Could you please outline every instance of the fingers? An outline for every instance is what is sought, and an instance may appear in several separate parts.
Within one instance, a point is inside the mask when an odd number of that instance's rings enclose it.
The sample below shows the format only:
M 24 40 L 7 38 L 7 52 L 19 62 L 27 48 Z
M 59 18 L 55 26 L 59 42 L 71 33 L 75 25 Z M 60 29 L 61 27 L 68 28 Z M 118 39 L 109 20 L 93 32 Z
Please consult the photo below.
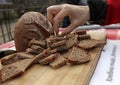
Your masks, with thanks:
M 48 20 L 52 23 L 54 23 L 53 20 L 56 15 L 57 15 L 57 12 L 58 14 L 61 9 L 62 8 L 58 5 L 53 5 L 55 6 L 51 6 L 47 8 L 47 16 Z
M 55 10 L 50 8 L 47 8 L 47 17 L 50 22 L 53 23 L 53 19 L 55 14 L 56 14 Z
M 65 17 L 70 15 L 68 14 L 67 10 L 64 10 L 64 8 L 54 17 L 54 22 L 53 27 L 56 33 L 58 34 L 59 30 L 60 29 L 58 29 L 64 18 Z
M 71 24 L 66 28 L 64 28 L 64 29 L 61 33 L 60 35 L 63 36 L 70 33 L 72 31 L 76 28 L 76 25 Z

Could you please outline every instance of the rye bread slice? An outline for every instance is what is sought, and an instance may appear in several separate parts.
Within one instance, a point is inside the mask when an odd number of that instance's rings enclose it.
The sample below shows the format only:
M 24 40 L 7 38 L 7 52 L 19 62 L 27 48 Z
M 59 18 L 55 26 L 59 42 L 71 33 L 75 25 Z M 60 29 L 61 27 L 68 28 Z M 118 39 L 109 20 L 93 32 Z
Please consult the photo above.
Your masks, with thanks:
M 61 52 L 61 56 L 62 56 L 67 59 L 71 53 L 72 51 L 72 49 L 70 49 L 66 51 L 62 53 Z
M 95 40 L 93 39 L 87 39 L 89 40 L 84 40 L 80 41 L 78 45 L 77 46 L 83 49 L 89 50 L 90 49 L 94 48 L 95 47 L 102 46 L 106 44 L 106 41 Z
M 86 51 L 82 49 L 77 47 L 73 47 L 72 51 L 69 57 L 68 58 L 68 62 L 71 64 L 79 64 L 90 61 L 90 56 L 87 51 Z
M 36 63 L 40 60 L 43 59 L 48 56 L 52 54 L 50 49 L 49 48 L 44 50 L 40 53 L 41 54 L 36 55 L 33 62 Z
M 28 47 L 31 47 L 33 45 L 37 45 L 42 47 L 45 48 L 47 47 L 46 41 L 44 40 L 38 40 L 32 39 L 29 43 Z
M 67 62 L 65 58 L 59 54 L 59 55 L 56 59 L 56 61 L 55 59 L 52 63 L 48 64 L 53 68 L 56 69 L 61 67 L 65 65 Z
M 47 47 L 51 47 L 52 44 L 59 41 L 65 40 L 65 38 L 63 37 L 51 36 L 50 37 L 46 39 L 47 45 Z
M 68 49 L 78 44 L 78 35 L 76 34 L 71 34 L 67 36 L 66 37 L 66 44 Z
M 67 46 L 67 44 L 64 44 L 56 48 L 51 50 L 51 53 L 55 53 L 59 52 L 60 53 L 65 51 L 69 49 Z
M 1 64 L 4 65 L 12 64 L 13 63 L 19 60 L 29 59 L 35 57 L 32 55 L 28 54 L 24 52 L 19 52 L 21 53 L 16 53 L 2 58 L 1 60 Z
M 86 30 L 77 30 L 73 32 L 75 34 L 82 35 L 86 34 Z
M 51 45 L 50 48 L 53 49 L 60 46 L 64 45 L 66 42 L 66 40 L 62 40 L 57 42 L 56 42 Z
M 27 47 L 26 52 L 33 55 L 38 55 L 41 51 L 35 49 L 29 48 L 28 49 Z
M 5 81 L 16 77 L 23 74 L 25 72 L 23 70 L 18 67 L 14 64 L 10 64 L 10 65 L 3 66 L 3 67 L 0 71 L 0 80 L 1 82 L 5 82 Z
M 24 73 L 27 68 L 28 70 L 28 66 L 29 68 L 34 62 L 34 58 L 30 59 L 28 59 L 20 60 L 14 63 L 7 65 L 3 66 L 3 67 L 0 71 L 0 81 L 3 82 L 7 80 L 11 79 L 23 74 Z
M 16 57 L 19 57 L 20 60 L 26 59 L 30 59 L 35 57 L 35 56 L 25 52 L 19 52 L 21 53 L 17 53 Z
M 33 64 L 34 59 L 23 59 L 25 60 L 20 60 L 14 63 L 15 65 L 16 66 L 23 70 L 24 71 Z
M 1 63 L 2 65 L 6 65 L 14 62 L 15 60 L 16 62 L 15 58 L 17 54 L 15 53 L 16 54 L 11 54 L 2 58 L 1 59 Z
M 32 45 L 31 48 L 39 51 L 41 52 L 45 49 L 43 47 L 36 45 Z
M 56 54 L 52 54 L 49 56 L 43 59 L 39 60 L 39 63 L 42 65 L 46 65 L 52 62 L 57 58 L 59 54 L 57 52 Z
M 85 34 L 83 35 L 79 35 L 78 38 L 79 41 L 89 39 L 91 39 L 91 36 L 89 34 Z

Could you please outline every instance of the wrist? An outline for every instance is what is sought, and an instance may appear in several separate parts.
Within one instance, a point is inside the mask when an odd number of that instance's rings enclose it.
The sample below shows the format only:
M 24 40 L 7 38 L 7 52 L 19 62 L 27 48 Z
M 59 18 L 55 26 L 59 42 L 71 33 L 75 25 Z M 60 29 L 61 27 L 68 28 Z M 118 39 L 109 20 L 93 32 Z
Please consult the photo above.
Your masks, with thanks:
M 86 21 L 90 20 L 90 9 L 88 5 L 84 5 L 86 6 L 79 6 L 80 11 L 83 13 L 83 14 L 85 18 L 85 20 L 88 20 Z M 82 10 L 83 11 L 81 11 L 81 10 Z

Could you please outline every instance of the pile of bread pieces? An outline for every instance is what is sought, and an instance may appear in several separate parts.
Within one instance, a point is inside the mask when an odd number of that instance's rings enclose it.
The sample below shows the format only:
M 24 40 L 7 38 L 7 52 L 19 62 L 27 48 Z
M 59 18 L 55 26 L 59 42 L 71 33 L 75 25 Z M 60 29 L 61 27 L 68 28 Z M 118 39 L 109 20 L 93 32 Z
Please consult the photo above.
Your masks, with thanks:
M 19 75 L 23 74 L 30 66 L 34 64 L 47 65 L 55 69 L 59 68 L 65 65 L 72 64 L 76 65 L 77 64 L 82 64 L 87 62 L 91 60 L 91 57 L 89 53 L 90 50 L 96 47 L 103 46 L 106 44 L 106 41 L 103 41 L 91 39 L 90 35 L 85 32 L 87 31 L 83 30 L 79 30 L 71 34 L 69 34 L 65 36 L 64 37 L 51 35 L 50 37 L 43 40 L 36 40 L 34 39 L 30 41 L 27 50 L 26 48 L 26 52 L 23 52 L 12 54 L 8 56 L 2 58 L 1 61 L 2 67 L 0 71 L 0 82 L 5 82 L 5 81 L 16 77 Z

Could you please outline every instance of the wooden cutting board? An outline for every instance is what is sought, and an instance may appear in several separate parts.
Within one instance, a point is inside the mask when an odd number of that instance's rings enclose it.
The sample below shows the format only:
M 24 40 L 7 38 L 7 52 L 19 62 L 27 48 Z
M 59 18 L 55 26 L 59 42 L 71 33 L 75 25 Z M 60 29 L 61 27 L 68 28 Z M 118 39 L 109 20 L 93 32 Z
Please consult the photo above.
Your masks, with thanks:
M 4 85 L 8 84 L 6 85 L 88 85 L 92 75 L 93 74 L 98 61 L 102 50 L 102 47 L 98 47 L 100 48 L 96 48 L 90 51 L 91 57 L 91 61 L 87 63 L 78 65 L 67 65 L 55 70 L 48 66 L 42 66 L 38 64 L 39 65 L 34 65 L 30 68 L 21 76 L 17 78 L 11 80 L 5 83 L 7 84 Z

